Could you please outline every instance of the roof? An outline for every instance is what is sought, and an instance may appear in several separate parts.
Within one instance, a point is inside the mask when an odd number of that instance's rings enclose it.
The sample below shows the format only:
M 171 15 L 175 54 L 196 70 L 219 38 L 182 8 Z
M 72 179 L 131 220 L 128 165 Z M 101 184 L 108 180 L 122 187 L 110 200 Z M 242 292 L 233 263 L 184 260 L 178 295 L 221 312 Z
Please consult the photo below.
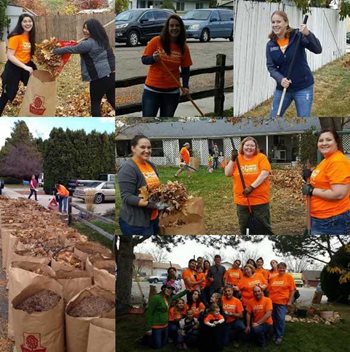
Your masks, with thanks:
M 154 262 L 153 264 L 153 268 L 156 269 L 168 269 L 169 267 L 173 267 L 177 269 L 177 270 L 181 269 L 180 265 L 176 264 L 164 263 Z
M 303 276 L 304 280 L 318 280 L 320 279 L 321 271 L 313 270 L 307 270 L 303 271 Z
M 143 253 L 135 253 L 135 260 L 148 260 L 153 262 L 153 256 L 151 254 Z
M 219 119 L 214 122 L 206 120 L 179 122 L 171 122 L 141 123 L 131 126 L 126 126 L 122 128 L 116 140 L 129 140 L 138 134 L 142 134 L 151 139 L 164 139 L 207 138 L 222 138 L 226 137 L 253 136 L 278 135 L 285 134 L 295 134 L 302 133 L 312 128 L 320 129 L 319 118 L 301 118 L 289 120 L 283 118 L 273 119 L 251 118 L 245 118 L 234 124 L 224 119 Z

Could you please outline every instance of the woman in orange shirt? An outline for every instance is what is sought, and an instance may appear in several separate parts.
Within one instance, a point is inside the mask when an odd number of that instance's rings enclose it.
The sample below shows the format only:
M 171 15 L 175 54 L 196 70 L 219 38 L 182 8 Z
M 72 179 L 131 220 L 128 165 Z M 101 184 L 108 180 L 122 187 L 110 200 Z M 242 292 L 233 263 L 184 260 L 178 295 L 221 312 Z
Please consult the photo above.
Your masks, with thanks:
M 186 96 L 189 92 L 189 81 L 190 73 L 189 69 L 192 64 L 190 53 L 186 41 L 186 33 L 184 24 L 181 18 L 176 15 L 171 15 L 166 22 L 160 34 L 149 41 L 142 57 L 142 63 L 146 65 L 150 65 L 145 84 L 142 100 L 142 109 L 144 117 L 156 117 L 160 109 L 160 117 L 173 117 L 179 101 L 180 91 Z M 180 66 L 182 73 L 182 80 L 183 86 L 180 88 L 180 74 L 179 70 Z
M 278 263 L 276 260 L 271 260 L 270 263 L 271 269 L 269 271 L 269 275 L 268 279 L 269 281 L 275 277 L 279 274 L 278 271 L 277 267 Z
M 150 200 L 147 200 L 140 196 L 140 188 L 147 186 L 148 190 L 158 187 L 160 183 L 156 166 L 149 160 L 151 156 L 151 143 L 149 139 L 142 135 L 136 135 L 131 141 L 132 158 L 124 163 L 118 173 L 118 181 L 121 198 L 121 206 L 119 214 L 119 223 L 122 234 L 132 236 L 132 235 L 149 236 L 159 234 L 159 225 L 158 212 L 160 205 Z
M 35 25 L 33 17 L 28 14 L 21 14 L 13 31 L 9 34 L 8 39 L 7 61 L 3 72 L 1 76 L 2 80 L 2 94 L 0 98 L 0 117 L 8 101 L 12 101 L 16 96 L 20 81 L 27 85 L 29 77 L 36 68 L 36 65 L 31 61 L 35 50 Z
M 269 176 L 271 172 L 271 166 L 266 156 L 260 152 L 256 139 L 252 137 L 247 137 L 242 140 L 238 154 L 233 150 L 231 159 L 225 168 L 225 176 L 229 177 L 233 177 L 233 186 L 234 202 L 237 207 L 237 212 L 241 234 L 245 236 L 250 213 L 248 204 L 250 205 L 255 217 L 259 219 L 268 229 L 271 229 L 269 204 L 270 200 L 270 187 Z M 244 189 L 240 178 L 239 171 L 237 166 L 236 159 L 238 159 L 240 164 L 246 188 Z
M 201 313 L 204 312 L 205 308 L 205 306 L 200 297 L 200 292 L 197 290 L 192 291 L 191 300 L 187 302 L 188 306 L 188 308 L 192 310 L 193 314 L 194 317 L 198 319 Z
M 313 171 L 310 178 L 310 184 L 303 185 L 303 194 L 310 197 L 311 206 L 310 210 L 311 220 L 311 235 L 350 235 L 350 160 L 343 154 L 341 142 L 340 138 L 336 131 L 329 129 L 324 129 L 319 133 L 317 144 L 318 149 L 324 158 L 316 167 Z
M 179 323 L 181 319 L 185 317 L 188 309 L 187 305 L 183 299 L 179 299 L 174 306 L 169 309 L 169 314 L 168 335 L 170 340 L 176 341 L 179 327 Z

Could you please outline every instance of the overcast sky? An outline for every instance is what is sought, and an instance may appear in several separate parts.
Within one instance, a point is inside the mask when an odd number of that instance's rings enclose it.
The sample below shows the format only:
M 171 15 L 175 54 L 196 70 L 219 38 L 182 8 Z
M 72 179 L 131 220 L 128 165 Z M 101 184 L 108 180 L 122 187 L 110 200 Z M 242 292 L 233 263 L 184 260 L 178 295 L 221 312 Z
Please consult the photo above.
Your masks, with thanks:
M 74 130 L 84 129 L 88 133 L 95 129 L 95 131 L 113 133 L 115 130 L 115 122 L 113 118 L 80 118 L 76 117 L 66 118 L 62 117 L 56 118 L 31 117 L 29 118 L 0 118 L 0 148 L 4 145 L 6 138 L 10 137 L 15 122 L 20 120 L 25 121 L 33 137 L 47 139 L 51 131 L 55 127 L 60 127 L 64 129 L 68 128 Z

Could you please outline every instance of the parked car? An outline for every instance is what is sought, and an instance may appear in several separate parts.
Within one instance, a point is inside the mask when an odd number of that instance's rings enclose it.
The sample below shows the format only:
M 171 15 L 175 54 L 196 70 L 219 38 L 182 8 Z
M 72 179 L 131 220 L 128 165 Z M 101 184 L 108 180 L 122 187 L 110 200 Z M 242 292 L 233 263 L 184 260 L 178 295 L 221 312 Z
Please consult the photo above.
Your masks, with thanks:
M 39 187 L 43 187 L 44 185 L 44 173 L 40 173 L 38 177 L 38 185 Z
M 167 278 L 167 273 L 163 273 L 159 275 L 150 276 L 148 279 L 149 282 L 152 283 L 156 283 L 165 281 Z
M 4 180 L 2 179 L 0 179 L 0 196 L 2 194 L 2 190 L 4 187 Z
M 94 192 L 94 203 L 96 204 L 100 204 L 104 202 L 105 201 L 115 201 L 115 184 L 114 182 L 102 181 L 94 181 L 94 183 L 87 185 L 89 186 L 81 187 L 77 187 L 73 193 L 73 197 L 79 198 L 84 200 L 85 202 L 86 192 L 90 191 Z
M 346 35 L 346 43 L 349 44 L 350 44 L 350 32 L 347 32 Z
M 137 46 L 139 42 L 146 45 L 147 41 L 160 34 L 161 31 L 168 17 L 175 12 L 167 9 L 149 9 L 151 8 L 144 9 L 140 8 L 124 11 L 116 16 L 116 24 L 115 37 L 116 42 L 125 42 L 129 46 Z
M 115 174 L 100 174 L 98 178 L 98 180 L 106 181 L 115 182 Z
M 198 39 L 202 42 L 208 42 L 212 38 L 226 38 L 233 42 L 233 11 L 225 9 L 197 9 L 195 10 L 191 10 L 182 16 L 185 26 L 186 30 L 187 38 L 191 38 Z
M 77 179 L 73 179 L 68 181 L 67 188 L 71 196 L 74 192 L 77 187 L 88 187 L 92 185 L 96 182 L 99 182 L 99 180 L 89 180 Z

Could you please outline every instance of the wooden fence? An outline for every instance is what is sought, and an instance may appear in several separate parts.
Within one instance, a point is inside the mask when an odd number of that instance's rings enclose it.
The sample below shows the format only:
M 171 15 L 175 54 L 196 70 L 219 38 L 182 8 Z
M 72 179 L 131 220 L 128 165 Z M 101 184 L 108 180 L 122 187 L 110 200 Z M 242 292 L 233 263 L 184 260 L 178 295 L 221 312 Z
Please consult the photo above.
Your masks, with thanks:
M 239 0 L 235 10 L 236 14 L 234 34 L 234 116 L 239 116 L 249 111 L 272 96 L 276 85 L 274 80 L 270 76 L 266 67 L 266 45 L 271 28 L 270 16 L 276 10 L 283 10 L 288 14 L 290 25 L 297 29 L 302 22 L 303 16 L 301 11 L 294 7 L 279 3 L 253 2 Z M 337 59 L 346 53 L 346 21 L 339 21 L 339 15 L 337 10 L 321 8 L 312 8 L 307 25 L 320 41 L 323 49 L 321 55 L 315 55 L 307 50 L 307 59 L 311 69 L 313 71 Z
M 205 68 L 194 69 L 190 71 L 190 76 L 193 76 L 211 73 L 215 73 L 215 85 L 213 89 L 206 90 L 190 93 L 193 100 L 210 97 L 214 96 L 214 111 L 217 116 L 222 116 L 223 110 L 224 108 L 225 92 L 233 92 L 233 86 L 231 85 L 225 88 L 225 71 L 233 71 L 233 65 L 226 66 L 226 55 L 222 54 L 217 54 L 216 61 L 216 66 Z M 145 83 L 146 76 L 139 76 L 123 80 L 117 80 L 115 83 L 115 88 L 123 88 Z M 142 103 L 135 103 L 133 104 L 118 106 L 117 105 L 116 114 L 118 116 L 142 111 Z M 183 96 L 180 99 L 180 103 L 183 102 L 188 101 L 187 97 Z
M 80 40 L 83 36 L 82 29 L 85 21 L 91 18 L 94 18 L 100 21 L 104 25 L 111 23 L 105 28 L 112 47 L 115 47 L 115 26 L 114 22 L 110 23 L 114 18 L 115 16 L 113 12 L 107 12 L 103 13 L 88 14 L 68 15 L 59 15 L 39 16 L 35 18 L 36 32 L 36 41 L 40 42 L 51 37 L 55 37 L 62 40 Z

